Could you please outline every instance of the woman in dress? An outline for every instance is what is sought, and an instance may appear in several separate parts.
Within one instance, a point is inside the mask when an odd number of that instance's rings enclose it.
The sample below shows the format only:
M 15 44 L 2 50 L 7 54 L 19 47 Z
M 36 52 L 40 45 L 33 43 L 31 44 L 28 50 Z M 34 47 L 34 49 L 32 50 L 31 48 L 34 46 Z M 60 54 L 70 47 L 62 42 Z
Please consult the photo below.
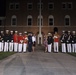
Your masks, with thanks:
M 45 52 L 47 52 L 47 46 L 48 48 L 47 39 L 47 35 L 44 35 L 44 37 L 43 42 L 44 40 L 43 44 L 44 42 Z

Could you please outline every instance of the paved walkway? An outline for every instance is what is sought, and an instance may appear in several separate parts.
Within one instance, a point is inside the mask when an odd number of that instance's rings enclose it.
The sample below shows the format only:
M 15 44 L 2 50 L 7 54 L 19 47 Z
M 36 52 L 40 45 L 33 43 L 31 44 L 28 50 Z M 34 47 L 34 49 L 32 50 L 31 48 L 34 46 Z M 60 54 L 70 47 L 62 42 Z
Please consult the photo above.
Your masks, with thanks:
M 41 51 L 36 51 L 36 52 L 18 53 L 13 55 L 1 61 L 0 62 L 0 75 L 76 75 L 76 58 L 67 54 L 63 53 L 45 53 Z

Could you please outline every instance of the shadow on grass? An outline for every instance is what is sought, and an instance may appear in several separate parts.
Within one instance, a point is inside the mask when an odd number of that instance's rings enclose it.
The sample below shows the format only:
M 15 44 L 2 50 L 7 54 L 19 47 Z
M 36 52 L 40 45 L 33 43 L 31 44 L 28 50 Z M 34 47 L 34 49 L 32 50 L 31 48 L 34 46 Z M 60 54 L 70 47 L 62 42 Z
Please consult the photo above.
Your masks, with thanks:
M 76 57 L 76 53 L 67 53 L 69 54 Z
M 0 52 L 0 60 L 1 60 L 9 56 L 14 54 L 16 52 Z

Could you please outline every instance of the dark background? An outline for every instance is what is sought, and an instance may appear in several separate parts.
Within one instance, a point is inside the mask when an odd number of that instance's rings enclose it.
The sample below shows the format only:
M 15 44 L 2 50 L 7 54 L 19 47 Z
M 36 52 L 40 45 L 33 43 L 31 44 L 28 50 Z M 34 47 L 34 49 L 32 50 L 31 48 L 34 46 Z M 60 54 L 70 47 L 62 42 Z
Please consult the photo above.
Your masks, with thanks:
M 5 3 L 6 5 L 5 1 L 6 2 L 5 0 L 0 0 L 0 17 L 5 16 L 5 11 L 6 9 L 5 8 Z

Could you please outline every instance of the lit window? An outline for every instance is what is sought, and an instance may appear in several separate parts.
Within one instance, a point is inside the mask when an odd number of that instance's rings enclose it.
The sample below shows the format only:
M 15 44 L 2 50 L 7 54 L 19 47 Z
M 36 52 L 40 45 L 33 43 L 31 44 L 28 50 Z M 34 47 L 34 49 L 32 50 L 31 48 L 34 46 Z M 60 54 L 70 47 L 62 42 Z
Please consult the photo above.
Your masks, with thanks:
M 54 3 L 49 3 L 48 6 L 49 10 L 53 10 L 54 8 Z
M 18 10 L 19 8 L 19 3 L 15 3 L 15 9 Z
M 28 3 L 27 6 L 28 10 L 32 10 L 33 8 L 33 4 L 32 3 Z
M 13 15 L 11 21 L 11 25 L 16 26 L 17 24 L 17 19 L 15 15 Z
M 27 25 L 30 26 L 32 25 L 32 16 L 30 14 L 27 18 Z
M 14 9 L 14 3 L 10 3 L 9 5 L 9 9 L 12 10 Z
M 68 26 L 70 25 L 70 17 L 71 16 L 67 15 L 65 17 L 65 25 Z
M 49 17 L 49 26 L 55 25 L 54 24 L 54 18 L 51 14 Z

